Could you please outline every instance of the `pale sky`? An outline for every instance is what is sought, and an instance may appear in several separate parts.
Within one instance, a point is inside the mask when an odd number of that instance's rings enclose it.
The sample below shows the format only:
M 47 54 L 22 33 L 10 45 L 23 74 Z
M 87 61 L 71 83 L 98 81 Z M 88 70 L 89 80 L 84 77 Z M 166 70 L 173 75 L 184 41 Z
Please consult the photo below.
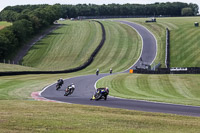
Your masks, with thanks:
M 30 5 L 37 4 L 48 4 L 52 5 L 57 3 L 64 4 L 74 4 L 72 5 L 81 4 L 99 4 L 97 5 L 108 4 L 115 3 L 124 4 L 128 3 L 133 4 L 148 4 L 158 2 L 176 2 L 193 3 L 198 4 L 199 8 L 200 6 L 200 0 L 0 0 L 0 11 L 7 6 L 21 5 L 32 4 Z

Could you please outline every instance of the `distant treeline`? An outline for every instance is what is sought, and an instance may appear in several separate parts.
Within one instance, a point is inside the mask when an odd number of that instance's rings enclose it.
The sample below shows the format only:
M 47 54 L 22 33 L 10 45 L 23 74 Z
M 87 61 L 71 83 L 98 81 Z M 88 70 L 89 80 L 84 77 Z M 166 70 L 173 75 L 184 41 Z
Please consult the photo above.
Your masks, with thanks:
M 197 4 L 190 4 L 178 2 L 174 2 L 172 3 L 169 2 L 165 3 L 157 3 L 144 5 L 140 4 L 127 4 L 121 5 L 117 4 L 99 5 L 90 4 L 66 5 L 54 4 L 56 5 L 27 5 L 9 6 L 0 12 L 0 21 L 4 21 L 13 22 L 12 26 L 7 27 L 1 30 L 0 31 L 0 59 L 5 59 L 18 48 L 22 46 L 23 43 L 33 35 L 38 33 L 42 29 L 51 25 L 56 20 L 60 18 L 75 18 L 78 16 L 155 16 L 161 15 L 166 16 L 190 16 L 197 15 L 199 8 Z

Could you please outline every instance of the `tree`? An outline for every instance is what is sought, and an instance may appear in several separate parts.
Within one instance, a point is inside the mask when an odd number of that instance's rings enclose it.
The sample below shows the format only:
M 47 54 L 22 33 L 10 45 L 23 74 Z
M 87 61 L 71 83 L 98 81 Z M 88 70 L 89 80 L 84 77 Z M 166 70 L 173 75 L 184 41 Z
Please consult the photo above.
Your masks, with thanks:
M 19 42 L 23 42 L 24 41 L 29 37 L 30 37 L 30 36 L 33 32 L 32 23 L 30 21 L 23 19 L 21 20 L 19 20 L 13 23 L 12 29 L 14 34 L 15 34 L 19 41 Z
M 193 15 L 197 15 L 199 12 L 199 8 L 197 4 L 190 3 L 189 6 L 191 9 L 192 7 Z
M 5 34 L 0 33 L 0 59 L 4 59 L 6 55 L 6 53 L 8 52 L 8 48 L 9 44 L 8 46 L 9 41 L 6 37 Z
M 10 10 L 3 10 L 1 13 L 0 18 L 1 16 L 1 20 L 11 22 L 13 22 L 17 20 L 19 15 L 17 12 Z
M 181 12 L 181 15 L 184 16 L 190 16 L 194 15 L 192 9 L 190 8 L 183 8 Z

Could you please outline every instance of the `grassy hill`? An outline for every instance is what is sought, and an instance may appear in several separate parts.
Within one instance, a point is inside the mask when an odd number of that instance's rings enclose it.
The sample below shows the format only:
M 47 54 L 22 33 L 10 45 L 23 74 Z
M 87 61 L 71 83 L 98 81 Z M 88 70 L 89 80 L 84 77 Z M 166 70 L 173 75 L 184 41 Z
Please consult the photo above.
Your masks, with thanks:
M 90 21 L 65 21 L 64 26 L 54 31 L 54 32 L 35 44 L 25 57 L 23 59 L 23 64 L 33 68 L 30 70 L 62 70 L 72 68 L 79 66 L 85 62 L 100 42 L 102 33 L 100 26 L 98 23 Z M 129 68 L 137 59 L 139 57 L 141 46 L 141 41 L 139 37 L 135 31 L 131 28 L 125 25 L 116 22 L 106 21 L 102 21 L 105 27 L 106 33 L 106 40 L 104 45 L 92 64 L 84 71 L 91 72 L 95 72 L 96 69 L 99 68 L 101 72 L 107 72 L 111 67 L 115 72 L 122 71 Z M 13 70 L 19 70 L 14 67 L 13 65 Z
M 101 39 L 101 34 L 102 34 L 100 25 L 99 24 L 95 22 L 83 21 L 67 21 L 63 22 L 64 25 L 60 28 L 54 31 L 43 39 L 34 45 L 28 53 L 23 59 L 23 64 L 27 64 L 30 66 L 43 70 L 62 70 L 77 67 L 84 63 L 89 57 L 94 50 L 98 45 Z
M 194 22 L 199 22 L 199 17 L 185 17 L 183 18 L 170 18 L 162 19 L 160 20 L 163 25 L 167 25 L 169 27 L 171 31 L 171 36 L 170 34 L 171 39 L 170 44 L 171 42 L 171 46 L 170 50 L 171 54 L 170 56 L 171 62 L 171 67 L 200 67 L 200 43 L 198 38 L 200 38 L 200 28 L 198 27 L 194 27 Z
M 131 28 L 129 26 L 115 22 L 107 21 L 101 21 L 103 24 L 105 28 L 106 32 L 106 40 L 104 45 L 98 54 L 95 58 L 93 63 L 83 71 L 87 72 L 95 72 L 98 67 L 101 71 L 99 72 L 108 73 L 110 68 L 112 68 L 114 73 L 115 72 L 124 71 L 134 64 L 134 63 L 139 57 L 141 49 L 141 40 L 137 33 Z
M 128 19 L 126 20 L 136 22 L 143 25 L 149 29 L 156 37 L 158 42 L 158 54 L 156 59 L 155 62 L 161 62 L 161 64 L 164 64 L 165 54 L 165 28 L 169 28 L 171 32 L 170 35 L 170 54 L 171 52 L 170 58 L 171 62 L 171 67 L 200 67 L 200 41 L 199 43 L 198 39 L 200 36 L 199 31 L 200 33 L 200 28 L 198 27 L 194 27 L 194 22 L 199 22 L 199 17 L 174 17 L 170 18 L 169 17 L 165 18 L 157 18 L 157 22 L 155 23 L 145 23 L 145 20 L 148 20 L 148 18 L 142 18 Z

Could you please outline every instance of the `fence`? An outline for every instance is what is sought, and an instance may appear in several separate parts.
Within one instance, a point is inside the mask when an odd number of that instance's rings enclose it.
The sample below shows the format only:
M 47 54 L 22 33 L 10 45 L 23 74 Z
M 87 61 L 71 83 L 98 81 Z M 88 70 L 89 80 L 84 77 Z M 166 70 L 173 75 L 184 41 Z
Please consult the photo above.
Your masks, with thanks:
M 170 32 L 168 28 L 166 28 L 166 51 L 165 62 L 166 68 L 170 68 Z
M 169 68 L 160 68 L 156 70 L 151 70 L 139 68 L 135 70 L 134 69 L 134 73 L 149 74 L 200 74 L 200 67 L 187 67 L 186 70 L 182 69 L 173 70 Z

